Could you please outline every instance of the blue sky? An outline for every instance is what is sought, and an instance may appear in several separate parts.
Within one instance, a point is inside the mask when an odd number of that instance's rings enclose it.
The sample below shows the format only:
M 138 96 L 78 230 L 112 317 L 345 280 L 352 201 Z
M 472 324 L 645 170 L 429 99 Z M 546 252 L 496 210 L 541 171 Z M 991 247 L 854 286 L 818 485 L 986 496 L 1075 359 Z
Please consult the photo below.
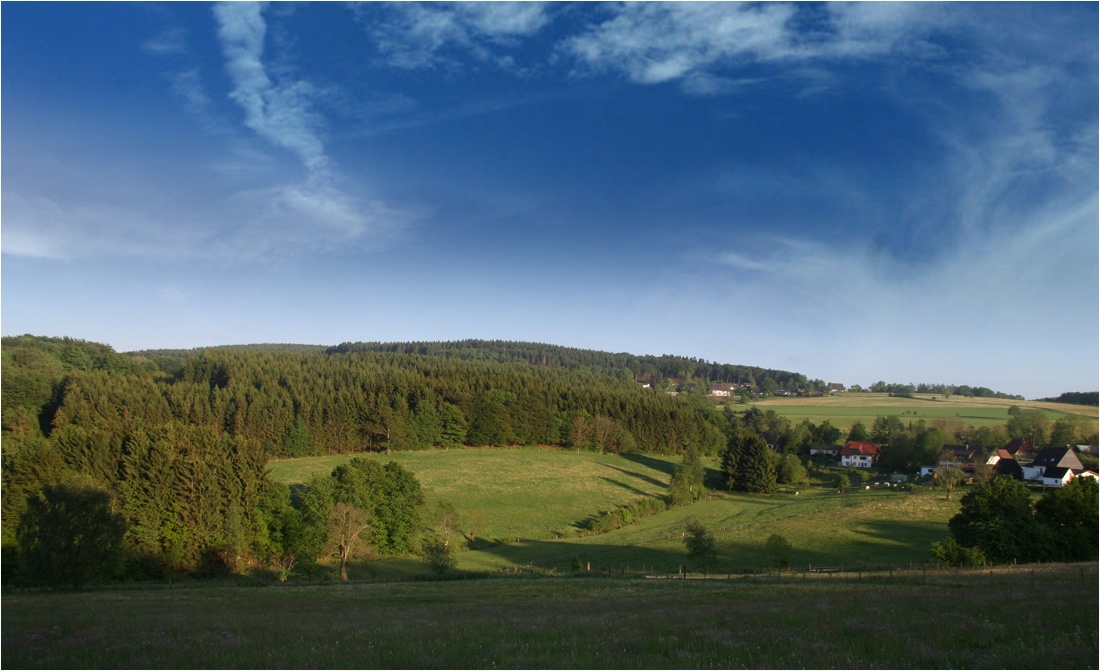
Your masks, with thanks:
M 69 336 L 109 343 L 119 351 L 260 342 L 335 343 L 366 340 L 510 339 L 641 354 L 672 354 L 798 371 L 827 381 L 868 385 L 876 381 L 971 384 L 1034 397 L 1098 388 L 1098 20 L 1096 3 L 616 4 L 255 4 L 5 3 L 2 8 L 2 332 Z

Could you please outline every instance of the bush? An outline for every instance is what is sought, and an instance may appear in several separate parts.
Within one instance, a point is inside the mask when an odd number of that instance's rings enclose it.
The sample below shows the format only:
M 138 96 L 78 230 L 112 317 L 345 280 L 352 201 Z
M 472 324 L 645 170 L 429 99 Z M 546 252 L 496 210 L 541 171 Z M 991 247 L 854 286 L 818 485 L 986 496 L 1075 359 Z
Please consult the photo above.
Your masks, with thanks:
M 668 505 L 663 499 L 649 498 L 639 500 L 632 504 L 589 518 L 584 525 L 588 534 L 595 534 L 608 532 L 628 525 L 642 518 L 668 510 Z
M 688 556 L 694 559 L 707 559 L 716 557 L 716 548 L 713 534 L 708 530 L 697 519 L 693 518 L 688 522 L 685 532 L 684 542 L 688 552 Z
M 765 543 L 765 549 L 776 567 L 782 569 L 789 569 L 791 564 L 793 546 L 784 536 L 777 534 L 772 534 Z
M 970 548 L 959 545 L 953 537 L 941 542 L 933 542 L 930 547 L 932 556 L 937 562 L 950 566 L 974 567 L 983 565 L 988 561 L 980 548 Z
M 777 479 L 779 484 L 794 485 L 799 485 L 804 483 L 808 476 L 807 471 L 798 457 L 794 455 L 784 455 L 780 460 L 777 469 Z
M 433 573 L 440 577 L 457 566 L 457 560 L 449 546 L 449 542 L 437 537 L 430 540 L 423 545 L 422 552 L 422 557 Z

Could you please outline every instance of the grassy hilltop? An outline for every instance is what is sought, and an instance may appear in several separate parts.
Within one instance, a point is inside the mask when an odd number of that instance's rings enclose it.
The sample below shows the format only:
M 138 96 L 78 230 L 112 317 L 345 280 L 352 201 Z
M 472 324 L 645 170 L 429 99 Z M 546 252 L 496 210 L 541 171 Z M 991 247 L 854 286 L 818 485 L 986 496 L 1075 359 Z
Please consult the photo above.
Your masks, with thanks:
M 1095 429 L 1098 407 L 1039 401 L 1023 401 L 1007 399 L 916 394 L 913 398 L 895 397 L 883 393 L 847 392 L 831 396 L 804 398 L 772 398 L 753 402 L 749 405 L 771 410 L 796 422 L 806 419 L 816 424 L 827 420 L 845 432 L 857 421 L 869 427 L 877 416 L 896 415 L 904 421 L 944 422 L 948 427 L 983 426 L 1003 426 L 1010 417 L 1009 410 L 1012 406 L 1042 410 L 1049 422 L 1070 415 L 1091 418 Z M 736 403 L 730 405 L 735 410 L 747 407 Z

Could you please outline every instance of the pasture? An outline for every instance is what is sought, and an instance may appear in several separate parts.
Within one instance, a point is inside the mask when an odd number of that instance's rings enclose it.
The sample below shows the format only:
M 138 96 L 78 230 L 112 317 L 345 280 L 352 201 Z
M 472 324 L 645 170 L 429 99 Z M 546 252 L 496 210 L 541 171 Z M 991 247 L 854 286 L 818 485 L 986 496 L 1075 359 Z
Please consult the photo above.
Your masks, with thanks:
M 128 590 L 119 588 L 65 593 L 7 593 L 3 596 L 2 649 L 4 668 L 848 668 L 1095 668 L 1098 652 L 1097 566 L 1090 564 L 938 572 L 909 572 L 845 578 L 812 576 L 744 577 L 731 580 L 662 580 L 597 578 L 491 579 L 427 582 L 242 586 L 216 582 Z
M 623 456 L 553 449 L 461 448 L 457 449 L 275 460 L 269 463 L 272 478 L 292 485 L 305 483 L 313 475 L 327 475 L 337 465 L 357 456 L 396 462 L 416 474 L 423 487 L 429 512 L 440 502 L 450 502 L 462 515 L 467 527 L 464 531 L 473 531 L 475 538 L 497 539 L 542 538 L 575 533 L 575 525 L 588 515 L 646 496 L 662 495 L 665 491 L 678 458 L 642 455 Z
M 938 421 L 961 427 L 1003 426 L 1009 418 L 1008 409 L 1013 406 L 1042 410 L 1050 422 L 1069 415 L 1083 416 L 1090 419 L 1096 424 L 1099 410 L 1095 407 L 1033 401 L 1019 401 L 989 398 L 949 397 L 919 394 L 912 398 L 892 397 L 886 394 L 845 392 L 832 396 L 808 398 L 776 398 L 750 403 L 764 410 L 771 410 L 797 423 L 805 419 L 817 424 L 827 420 L 845 432 L 857 421 L 869 427 L 877 416 L 895 415 L 904 422 L 924 420 L 930 423 Z M 732 402 L 731 409 L 740 410 L 746 407 Z
M 583 523 L 588 518 L 646 496 L 663 496 L 678 458 L 534 449 L 463 449 L 371 455 L 367 458 L 396 461 L 416 474 L 425 489 L 428 514 L 438 501 L 451 502 L 463 520 L 459 527 L 468 540 L 456 539 L 458 570 L 487 573 L 517 568 L 561 575 L 577 560 L 601 569 L 675 571 L 687 561 L 682 537 L 688 520 L 695 517 L 715 535 L 717 555 L 706 563 L 711 571 L 734 572 L 765 569 L 771 561 L 762 546 L 771 534 L 779 533 L 791 541 L 793 565 L 898 565 L 928 560 L 930 543 L 947 537 L 947 521 L 957 510 L 961 491 L 949 502 L 942 493 L 916 487 L 903 491 L 882 486 L 838 494 L 834 488 L 822 486 L 783 491 L 771 497 L 717 492 L 694 504 L 643 518 L 618 530 L 596 535 L 583 535 Z M 328 472 L 348 456 L 272 461 L 272 477 L 291 484 L 304 482 L 310 474 Z M 426 575 L 424 564 L 406 558 L 373 559 L 352 565 L 351 577 Z M 716 463 L 710 462 L 712 480 L 717 478 Z

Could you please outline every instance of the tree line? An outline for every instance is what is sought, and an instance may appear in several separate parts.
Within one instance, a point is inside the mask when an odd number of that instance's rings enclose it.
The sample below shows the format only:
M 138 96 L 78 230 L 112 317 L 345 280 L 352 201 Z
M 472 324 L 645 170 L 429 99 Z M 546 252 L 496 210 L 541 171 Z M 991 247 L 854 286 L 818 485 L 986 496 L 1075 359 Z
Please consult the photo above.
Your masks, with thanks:
M 965 397 L 992 398 L 1015 400 L 1024 400 L 1023 396 L 1010 394 L 993 390 L 983 386 L 975 387 L 968 385 L 960 385 L 936 383 L 903 384 L 899 383 L 887 383 L 883 381 L 878 381 L 865 389 L 858 385 L 853 385 L 849 390 L 858 392 L 865 391 L 876 393 L 886 393 L 898 397 L 911 397 L 915 394 L 939 394 L 948 398 L 953 395 Z
M 1039 399 L 1044 401 L 1080 405 L 1095 406 L 1100 405 L 1100 392 L 1065 392 L 1057 397 L 1051 398 Z
M 26 558 L 47 556 L 34 541 L 58 511 L 89 508 L 108 530 L 121 518 L 130 573 L 157 575 L 171 570 L 207 575 L 265 562 L 307 561 L 322 551 L 344 555 L 349 543 L 331 543 L 311 532 L 355 501 L 369 521 L 371 546 L 380 551 L 407 552 L 410 538 L 391 530 L 381 535 L 386 513 L 347 493 L 341 479 L 368 479 L 379 492 L 391 486 L 383 475 L 401 480 L 397 472 L 332 474 L 336 484 L 314 483 L 296 496 L 267 478 L 265 464 L 271 457 L 417 449 L 435 446 L 537 444 L 606 451 L 715 454 L 726 445 L 724 420 L 707 398 L 693 394 L 676 397 L 642 387 L 629 378 L 586 369 L 416 353 L 337 350 L 312 352 L 239 348 L 206 350 L 163 369 L 152 357 L 119 355 L 108 346 L 71 339 L 22 336 L 3 339 L 3 543 L 6 554 L 23 549 Z M 355 525 L 357 514 L 345 517 L 346 525 Z
M 262 346 L 120 354 L 105 345 L 67 338 L 19 336 L 2 339 L 3 545 L 7 560 L 13 552 L 47 565 L 61 555 L 37 542 L 46 532 L 69 533 L 55 521 L 74 509 L 97 521 L 100 542 L 111 543 L 120 528 L 129 574 L 155 576 L 173 570 L 205 575 L 268 564 L 289 568 L 331 553 L 345 565 L 358 540 L 366 538 L 378 552 L 405 552 L 413 547 L 420 485 L 398 469 L 371 461 L 336 470 L 295 493 L 267 478 L 265 465 L 271 457 L 420 449 L 436 446 L 538 444 L 620 453 L 647 452 L 684 455 L 670 486 L 669 505 L 689 504 L 704 492 L 701 455 L 722 455 L 722 474 L 731 489 L 768 494 L 779 484 L 801 482 L 807 475 L 802 459 L 812 444 L 840 442 L 842 431 L 828 423 L 792 422 L 771 410 L 721 411 L 701 392 L 674 396 L 635 382 L 646 375 L 739 374 L 734 366 L 718 374 L 705 362 L 601 353 L 525 343 L 466 341 L 455 343 L 349 344 L 326 349 L 304 346 Z M 1083 426 L 1068 419 L 1049 425 L 1038 411 L 1014 408 L 1006 429 L 903 424 L 897 417 L 877 418 L 871 427 L 853 426 L 847 438 L 881 443 L 888 468 L 911 471 L 936 455 L 950 437 L 996 447 L 1019 433 L 1039 444 L 1049 438 L 1080 437 Z M 445 561 L 446 541 L 427 544 Z M 746 369 L 752 380 L 760 372 L 768 379 L 777 371 Z M 340 529 L 358 531 L 340 542 Z M 403 502 L 399 510 L 385 507 L 390 500 Z

